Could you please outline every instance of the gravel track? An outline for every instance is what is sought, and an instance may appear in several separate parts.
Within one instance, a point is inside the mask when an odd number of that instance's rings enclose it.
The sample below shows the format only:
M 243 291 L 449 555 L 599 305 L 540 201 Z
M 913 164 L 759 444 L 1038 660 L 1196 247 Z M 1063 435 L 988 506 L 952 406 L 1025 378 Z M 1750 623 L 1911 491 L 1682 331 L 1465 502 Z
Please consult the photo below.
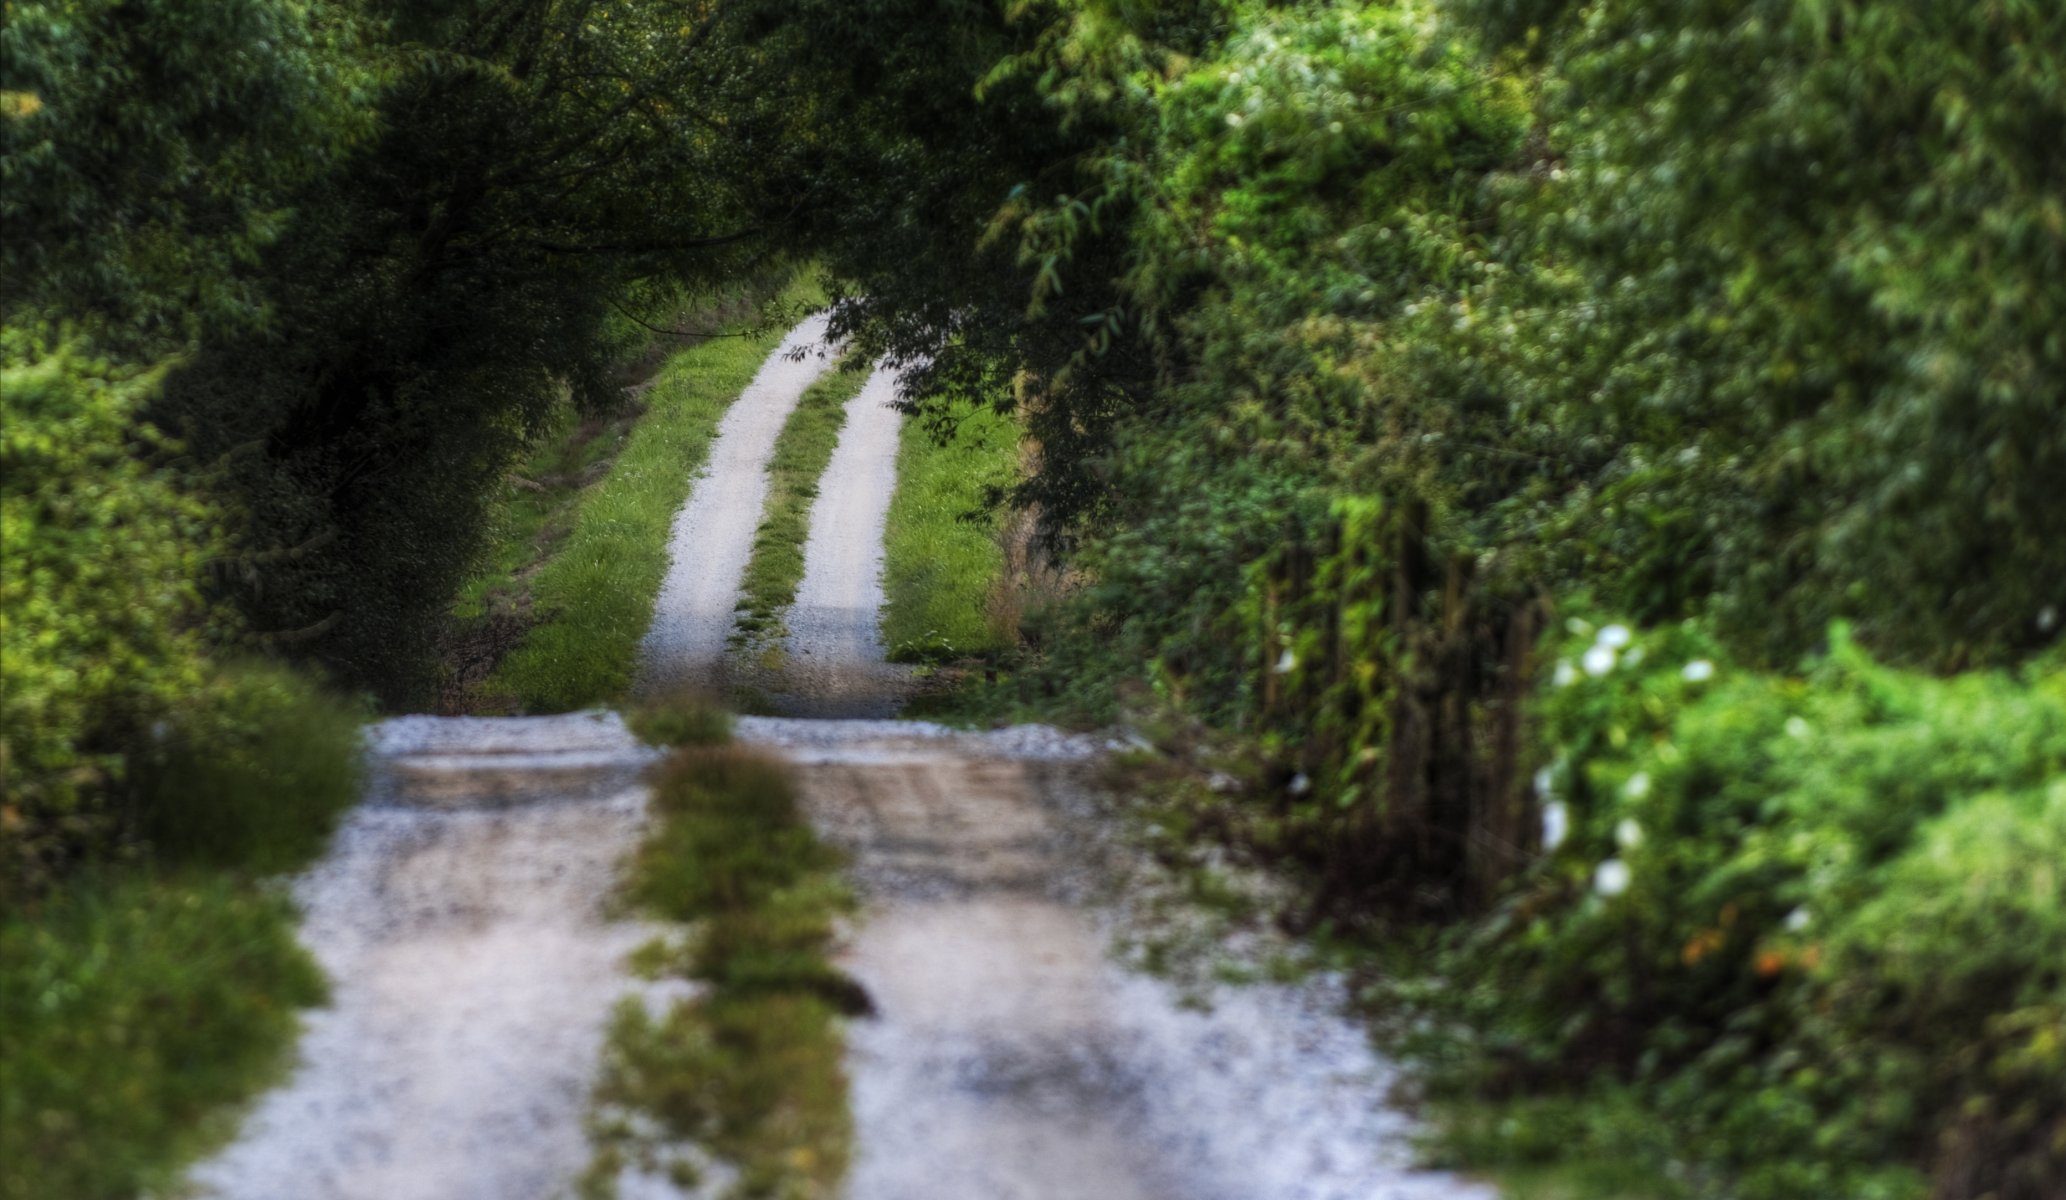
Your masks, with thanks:
M 847 1196 L 860 1200 L 1493 1200 L 1492 1192 L 1448 1174 L 1411 1168 L 1408 1119 L 1385 1103 L 1397 1069 L 1374 1052 L 1360 1027 L 1339 1015 L 1342 996 L 1334 981 L 1215 988 L 1205 1009 L 1169 983 L 1123 968 L 1107 951 L 1126 915 L 1086 902 L 1104 889 L 1121 846 L 1098 827 L 1111 817 L 1089 799 L 1081 759 L 1102 749 L 1096 741 L 1033 726 L 975 734 L 844 721 L 742 726 L 741 737 L 779 746 L 802 763 L 810 814 L 825 834 L 849 850 L 866 905 L 840 961 L 869 991 L 880 1015 L 849 1027 L 849 1061 L 859 1151 Z
M 640 648 L 639 692 L 650 693 L 685 685 L 722 693 L 727 678 L 726 647 L 734 626 L 740 587 L 768 493 L 768 465 L 780 432 L 807 387 L 832 367 L 831 356 L 824 351 L 829 317 L 822 315 L 808 318 L 789 333 L 724 416 L 707 460 L 672 528 L 670 564 L 656 603 L 652 624 Z
M 332 981 L 332 1004 L 308 1015 L 293 1077 L 261 1100 L 230 1146 L 189 1174 L 192 1191 L 225 1200 L 540 1200 L 564 1195 L 590 1156 L 583 1124 L 601 1053 L 605 1020 L 620 997 L 665 993 L 630 979 L 624 959 L 655 931 L 607 911 L 621 862 L 642 835 L 647 797 L 638 772 L 651 758 L 614 715 L 588 713 L 546 718 L 395 718 L 368 731 L 373 780 L 368 801 L 349 815 L 325 858 L 293 885 L 305 915 L 301 936 Z M 704 469 L 673 526 L 673 556 L 642 651 L 641 687 L 720 686 L 737 593 L 763 507 L 773 443 L 805 388 L 831 365 L 820 352 L 828 321 L 817 316 L 793 329 L 723 417 Z
M 847 404 L 843 429 L 811 510 L 803 579 L 785 621 L 790 632 L 784 644 L 777 705 L 786 712 L 803 717 L 885 718 L 900 708 L 910 672 L 886 662 L 878 626 L 884 599 L 882 576 L 888 511 L 896 480 L 896 463 L 902 414 L 894 407 L 899 379 L 897 371 L 881 366 Z
M 1107 953 L 1116 916 L 1090 904 L 1110 844 L 1083 780 L 1084 764 L 1114 744 L 1035 725 L 978 733 L 888 719 L 906 685 L 879 643 L 882 543 L 897 451 L 896 376 L 879 370 L 856 397 L 815 507 L 783 679 L 792 711 L 863 719 L 740 718 L 737 736 L 797 763 L 813 822 L 850 853 L 864 906 L 840 954 L 880 1011 L 848 1028 L 858 1149 L 848 1200 L 1492 1200 L 1484 1188 L 1406 1165 L 1407 1120 L 1384 1104 L 1395 1071 L 1342 1016 L 1328 983 L 1222 989 L 1202 1012 L 1169 984 L 1125 969 Z M 199 1195 L 233 1200 L 557 1200 L 589 1160 L 583 1126 L 610 1009 L 625 996 L 656 1004 L 688 992 L 631 980 L 624 957 L 655 930 L 611 912 L 607 898 L 647 819 L 639 771 L 654 758 L 611 713 L 535 718 L 393 718 L 369 730 L 373 792 L 349 817 L 325 859 L 295 883 L 306 941 L 334 982 L 333 1005 L 309 1015 L 296 1074 L 257 1105 L 234 1144 L 190 1176 Z M 790 354 L 823 340 L 822 319 L 795 329 L 723 421 L 710 461 L 674 527 L 674 558 L 643 652 L 642 687 L 722 687 L 738 587 L 764 503 L 767 459 L 789 409 L 826 362 Z M 663 1180 L 642 1178 L 638 1200 L 676 1196 Z
M 520 1200 L 557 1196 L 588 1161 L 583 1121 L 607 1016 L 619 998 L 643 992 L 656 1001 L 665 990 L 629 980 L 624 957 L 654 931 L 605 911 L 620 862 L 640 837 L 646 805 L 638 771 L 651 757 L 609 713 L 497 721 L 409 716 L 372 730 L 373 796 L 349 815 L 325 858 L 293 887 L 306 918 L 300 933 L 332 982 L 331 1005 L 307 1014 L 296 1074 L 261 1101 L 232 1145 L 189 1177 L 199 1195 L 239 1200 Z

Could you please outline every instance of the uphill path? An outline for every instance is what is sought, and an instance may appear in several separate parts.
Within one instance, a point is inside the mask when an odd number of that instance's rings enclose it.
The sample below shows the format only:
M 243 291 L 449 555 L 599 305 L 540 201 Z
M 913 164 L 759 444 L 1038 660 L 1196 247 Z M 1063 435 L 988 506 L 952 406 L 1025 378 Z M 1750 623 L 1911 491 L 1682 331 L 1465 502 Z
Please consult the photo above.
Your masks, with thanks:
M 777 698 L 795 716 L 741 718 L 737 735 L 795 763 L 814 824 L 850 852 L 863 907 L 841 950 L 842 965 L 872 994 L 878 1012 L 847 1027 L 857 1143 L 849 1200 L 1492 1200 L 1482 1186 L 1409 1166 L 1410 1121 L 1385 1103 L 1397 1073 L 1343 1017 L 1326 981 L 1218 989 L 1204 1008 L 1172 985 L 1127 969 L 1109 953 L 1113 920 L 1093 902 L 1104 838 L 1089 765 L 1102 744 L 1033 725 L 976 734 L 879 718 L 896 710 L 908 681 L 881 660 L 881 544 L 896 456 L 895 373 L 880 369 L 856 397 L 816 505 Z M 624 959 L 656 930 L 611 910 L 615 874 L 645 825 L 642 769 L 654 759 L 613 713 L 530 718 L 391 718 L 369 733 L 375 782 L 324 860 L 294 884 L 306 915 L 303 936 L 333 981 L 332 1005 L 309 1015 L 296 1072 L 250 1112 L 236 1141 L 190 1175 L 193 1194 L 230 1200 L 547 1200 L 567 1195 L 590 1155 L 583 1124 L 611 1007 L 628 995 L 663 1004 L 680 992 L 633 980 Z M 674 560 L 643 649 L 641 687 L 726 687 L 732 615 L 765 488 L 768 450 L 802 389 L 824 369 L 821 320 L 795 330 L 728 416 L 674 533 Z

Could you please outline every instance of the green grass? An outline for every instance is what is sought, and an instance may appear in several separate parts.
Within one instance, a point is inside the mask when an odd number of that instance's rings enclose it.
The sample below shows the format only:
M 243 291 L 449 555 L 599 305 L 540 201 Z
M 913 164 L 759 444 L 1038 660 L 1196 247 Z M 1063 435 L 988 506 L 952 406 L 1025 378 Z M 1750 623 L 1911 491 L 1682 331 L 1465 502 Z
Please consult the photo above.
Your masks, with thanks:
M 1426 1147 L 1437 1165 L 1458 1167 L 1492 1180 L 1505 1200 L 1685 1200 L 1696 1193 L 1685 1181 L 1670 1178 L 1663 1167 L 1681 1148 L 1671 1130 L 1630 1091 L 1605 1084 L 1585 1095 L 1541 1096 L 1505 1100 L 1455 1099 L 1436 1105 Z
M 126 1199 L 170 1186 L 183 1166 L 231 1134 L 238 1105 L 269 1083 L 286 1063 L 298 1028 L 297 1009 L 324 1001 L 325 979 L 295 938 L 296 913 L 280 891 L 257 876 L 296 869 L 320 853 L 339 814 L 359 793 L 356 715 L 276 667 L 248 666 L 224 671 L 196 704 L 165 727 L 155 755 L 134 764 L 136 842 L 122 858 L 78 871 L 49 892 L 0 905 L 0 1198 Z
M 233 1133 L 235 1104 L 253 1094 L 284 1067 L 298 1027 L 296 1009 L 325 1000 L 324 977 L 294 937 L 294 913 L 284 897 L 229 875 L 134 870 L 73 881 L 38 905 L 0 917 L 0 1030 L 6 1066 L 0 1073 L 0 1195 L 13 1200 L 124 1200 L 174 1183 L 179 1168 Z
M 653 604 L 667 566 L 669 534 L 673 516 L 686 499 L 693 475 L 705 460 L 720 419 L 787 331 L 771 328 L 751 336 L 717 338 L 679 353 L 666 364 L 646 397 L 647 407 L 606 475 L 584 492 L 565 539 L 529 580 L 533 611 L 539 619 L 480 687 L 483 707 L 533 712 L 565 711 L 620 698 L 631 682 L 637 646 L 650 621 Z M 819 299 L 813 284 L 800 279 L 777 301 L 792 308 Z
M 893 661 L 938 662 L 993 656 L 1009 648 L 1014 638 L 1008 616 L 997 611 L 1005 562 L 996 519 L 985 506 L 985 489 L 1009 483 L 1018 467 L 1019 429 L 1010 418 L 980 406 L 971 408 L 959 423 L 954 438 L 942 445 L 920 421 L 906 421 L 900 436 L 897 488 L 891 505 L 886 543 L 884 640 Z
M 644 700 L 623 710 L 624 719 L 631 732 L 649 745 L 664 747 L 726 744 L 732 737 L 733 715 L 712 698 L 700 692 L 689 690 Z
M 679 750 L 656 771 L 652 803 L 658 820 L 633 861 L 625 892 L 633 906 L 689 928 L 685 940 L 657 943 L 640 955 L 645 970 L 699 980 L 707 990 L 656 1018 L 635 1001 L 620 1006 L 611 1027 L 593 1130 L 598 1152 L 582 1188 L 587 1197 L 610 1196 L 619 1172 L 630 1165 L 690 1182 L 715 1162 L 732 1174 L 729 1196 L 797 1200 L 830 1200 L 844 1175 L 853 1143 L 839 1018 L 867 1010 L 867 998 L 827 958 L 835 918 L 853 903 L 839 874 L 840 856 L 817 840 L 800 813 L 794 781 L 784 764 L 733 746 L 696 746 Z
M 868 371 L 846 363 L 808 387 L 781 431 L 770 462 L 768 495 L 755 537 L 751 559 L 743 577 L 737 633 L 748 645 L 777 643 L 783 635 L 783 614 L 792 604 L 804 572 L 804 550 L 811 507 L 845 421 L 845 406 L 866 382 Z

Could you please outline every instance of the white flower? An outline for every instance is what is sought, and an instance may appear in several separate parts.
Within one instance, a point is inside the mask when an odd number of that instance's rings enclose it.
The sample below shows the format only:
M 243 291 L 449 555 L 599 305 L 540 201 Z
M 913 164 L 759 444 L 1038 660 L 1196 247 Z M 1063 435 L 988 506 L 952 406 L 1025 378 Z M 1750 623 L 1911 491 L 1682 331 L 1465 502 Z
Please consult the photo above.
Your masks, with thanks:
M 2040 633 L 2049 633 L 2056 624 L 2058 615 L 2055 607 L 2047 605 L 2038 612 L 2036 619 L 2036 627 Z
M 1633 800 L 1639 800 L 1647 796 L 1651 789 L 1651 777 L 1644 771 L 1637 771 L 1625 783 L 1623 789 L 1624 795 Z
M 1807 927 L 1810 923 L 1810 915 L 1805 907 L 1799 907 L 1794 910 L 1785 918 L 1784 927 L 1790 932 L 1799 932 Z
M 1542 823 L 1542 843 L 1545 851 L 1554 851 L 1565 841 L 1569 831 L 1569 809 L 1562 801 L 1553 801 L 1543 806 L 1541 815 Z
M 1626 893 L 1631 881 L 1631 872 L 1626 863 L 1616 857 L 1600 863 L 1595 872 L 1594 889 L 1600 896 L 1613 897 Z
M 1615 649 L 1604 644 L 1596 644 L 1587 650 L 1582 659 L 1582 665 L 1587 674 L 1596 677 L 1603 676 L 1613 669 L 1616 658 Z
M 1597 635 L 1597 643 L 1619 649 L 1629 644 L 1631 633 L 1627 626 L 1617 623 L 1602 628 Z
M 1690 682 L 1704 682 L 1712 678 L 1715 672 L 1714 664 L 1710 660 L 1704 659 L 1695 659 L 1685 664 L 1681 673 L 1683 678 Z
M 1287 648 L 1282 651 L 1274 667 L 1274 673 L 1279 674 L 1288 674 L 1297 667 L 1297 658 L 1291 649 Z
M 1288 792 L 1295 797 L 1301 797 L 1309 793 L 1312 788 L 1311 779 L 1303 772 L 1299 772 L 1291 779 L 1288 785 Z
M 1810 734 L 1810 727 L 1804 719 L 1797 715 L 1788 718 L 1784 726 L 1785 732 L 1792 737 L 1798 739 L 1804 739 Z
M 1623 818 L 1616 826 L 1615 836 L 1617 844 L 1626 850 L 1631 850 L 1639 846 L 1643 839 L 1643 833 L 1639 824 L 1632 818 Z
M 1242 124 L 1244 119 L 1242 115 L 1238 113 L 1230 112 L 1225 115 L 1225 122 L 1230 127 L 1238 127 Z
M 1340 120 L 1330 122 L 1328 128 L 1331 133 L 1338 135 L 1344 132 L 1344 125 Z
M 1552 796 L 1554 791 L 1553 782 L 1553 773 L 1549 767 L 1543 767 L 1534 774 L 1533 781 L 1535 791 L 1538 796 L 1546 799 Z
M 1581 636 L 1592 631 L 1591 624 L 1578 617 L 1567 618 L 1566 627 L 1567 631 L 1574 635 Z
M 1576 672 L 1569 660 L 1559 660 L 1553 670 L 1552 679 L 1554 685 L 1560 688 L 1568 686 L 1576 680 Z

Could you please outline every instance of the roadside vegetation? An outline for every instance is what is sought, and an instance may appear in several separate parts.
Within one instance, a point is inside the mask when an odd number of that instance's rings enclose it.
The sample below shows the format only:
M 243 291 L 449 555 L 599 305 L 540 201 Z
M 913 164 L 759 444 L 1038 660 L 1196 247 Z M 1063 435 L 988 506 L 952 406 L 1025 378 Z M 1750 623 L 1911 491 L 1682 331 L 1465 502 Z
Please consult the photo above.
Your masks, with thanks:
M 1280 920 L 1355 945 L 1393 973 L 1373 1009 L 1415 1039 L 1455 1126 L 1442 1154 L 1473 1167 L 1519 1166 L 1569 1196 L 2049 1200 L 2066 1188 L 2066 984 L 2059 962 L 2058 706 L 2066 532 L 2050 481 L 2066 475 L 2066 178 L 2035 130 L 2066 118 L 2066 10 L 2040 5 L 1715 3 L 1668 7 L 1623 0 L 1036 7 L 952 39 L 923 36 L 951 5 L 882 0 L 840 38 L 802 38 L 796 56 L 844 115 L 846 224 L 820 253 L 851 289 L 840 316 L 861 349 L 922 359 L 915 406 L 944 420 L 974 395 L 1018 413 L 1042 458 L 1013 491 L 1081 585 L 997 688 L 1023 709 L 1212 729 L 1236 770 L 1204 766 L 1191 834 L 1290 870 L 1304 885 Z M 872 178 L 865 164 L 921 143 L 941 169 Z
M 608 474 L 648 409 L 649 391 L 674 355 L 713 338 L 748 336 L 791 316 L 777 299 L 795 274 L 785 268 L 712 296 L 679 298 L 663 331 L 647 330 L 644 344 L 626 335 L 632 350 L 613 371 L 622 388 L 615 403 L 590 412 L 565 395 L 530 448 L 507 473 L 487 523 L 475 573 L 460 587 L 440 642 L 439 712 L 493 711 L 492 699 L 510 707 L 513 698 L 483 696 L 481 686 L 540 618 L 531 588 L 534 577 L 565 546 L 586 498 Z
M 644 394 L 645 413 L 629 426 L 620 452 L 574 502 L 563 540 L 544 548 L 540 561 L 522 569 L 531 624 L 478 688 L 468 707 L 476 711 L 559 712 L 620 699 L 631 682 L 638 644 L 650 623 L 653 604 L 667 569 L 670 523 L 686 498 L 724 414 L 787 331 L 788 321 L 816 297 L 815 284 L 800 277 L 769 304 L 777 319 L 759 319 L 669 357 Z
M 0 36 L 0 606 L 0 858 L 9 1019 L 5 1181 L 129 1194 L 205 1138 L 203 1112 L 256 1082 L 311 983 L 256 875 L 304 860 L 350 789 L 346 730 L 316 681 L 400 710 L 434 698 L 452 605 L 485 564 L 510 578 L 564 527 L 523 601 L 497 582 L 462 600 L 537 622 L 480 688 L 511 709 L 568 708 L 621 694 L 662 567 L 668 522 L 720 412 L 773 342 L 718 338 L 675 359 L 607 475 L 570 512 L 545 493 L 503 508 L 513 464 L 584 474 L 606 452 L 622 363 L 683 294 L 713 295 L 815 255 L 854 353 L 913 362 L 914 429 L 993 409 L 1039 451 L 1005 496 L 1073 587 L 1040 619 L 990 623 L 988 527 L 958 523 L 991 469 L 912 442 L 888 640 L 905 657 L 986 656 L 1000 705 L 1210 730 L 1238 770 L 1200 806 L 1193 833 L 1302 880 L 1280 919 L 1393 967 L 1372 1007 L 1418 1036 L 1461 1163 L 1517 1166 L 1584 1200 L 1630 1191 L 1700 1200 L 2052 1200 L 2066 1190 L 2066 993 L 2058 871 L 2066 449 L 2066 6 L 2028 1 L 1416 0 L 1287 4 L 769 0 L 724 5 L 42 0 L 10 4 Z M 783 1014 L 672 1043 L 751 1097 L 785 1096 L 740 1047 L 830 1045 L 831 981 L 717 937 L 685 950 L 687 969 L 745 1004 L 757 971 L 785 977 Z M 819 952 L 799 897 L 740 882 L 738 937 Z M 216 1022 L 204 970 L 143 974 L 160 945 L 244 980 L 263 1016 Z M 716 875 L 813 891 L 816 863 L 720 848 Z M 149 1121 L 99 1113 L 56 1065 L 160 1099 Z M 669 776 L 673 829 L 758 819 Z M 699 768 L 767 799 L 776 786 L 713 749 Z M 683 1128 L 717 1120 L 700 1083 L 666 1092 Z M 780 1122 L 719 1127 L 748 1163 Z M 815 1099 L 798 1111 L 835 1146 L 837 1119 Z M 1650 1183 L 1592 1181 L 1602 1158 Z
M 778 436 L 769 465 L 767 498 L 742 582 L 735 639 L 751 650 L 773 652 L 786 634 L 782 617 L 794 600 L 804 572 L 804 550 L 811 507 L 844 425 L 846 404 L 865 384 L 869 375 L 864 363 L 848 360 L 807 387 Z
M 998 500 L 1017 479 L 1021 450 L 1017 420 L 982 404 L 960 409 L 948 425 L 907 419 L 900 432 L 896 488 L 891 503 L 885 549 L 883 640 L 892 661 L 972 665 L 991 662 L 1017 642 L 1016 590 L 1006 571 L 1006 518 L 998 510 Z
M 841 1021 L 869 1010 L 867 997 L 828 960 L 835 921 L 852 907 L 837 853 L 819 842 L 804 818 L 790 768 L 764 755 L 725 743 L 717 708 L 686 698 L 648 710 L 633 724 L 649 737 L 682 742 L 653 772 L 655 827 L 631 863 L 624 894 L 632 907 L 682 928 L 641 953 L 641 964 L 652 976 L 692 980 L 701 990 L 657 1015 L 634 998 L 613 1018 L 592 1126 L 599 1152 L 583 1184 L 584 1196 L 609 1197 L 626 1169 L 715 1186 L 717 1195 L 785 1200 L 828 1200 L 837 1194 L 852 1150 Z
M 211 705 L 181 714 L 158 734 L 154 753 L 130 764 L 136 806 L 101 856 L 34 894 L 14 894 L 0 918 L 0 1197 L 124 1200 L 174 1183 L 182 1167 L 230 1135 L 241 1102 L 289 1066 L 300 1008 L 322 1002 L 328 991 L 320 971 L 295 938 L 296 913 L 271 876 L 299 868 L 320 852 L 338 815 L 358 797 L 357 713 L 314 695 L 277 668 L 240 668 L 211 683 Z

